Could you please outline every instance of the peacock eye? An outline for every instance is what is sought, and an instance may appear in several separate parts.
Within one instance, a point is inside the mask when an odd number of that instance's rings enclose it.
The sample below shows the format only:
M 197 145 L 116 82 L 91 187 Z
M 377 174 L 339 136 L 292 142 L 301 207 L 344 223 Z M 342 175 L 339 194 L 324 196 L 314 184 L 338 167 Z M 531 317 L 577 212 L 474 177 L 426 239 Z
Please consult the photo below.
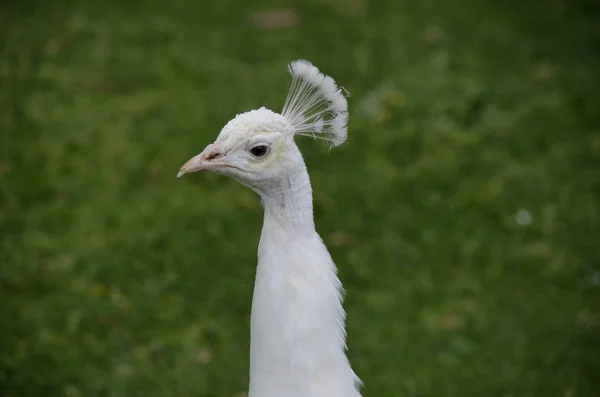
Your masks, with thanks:
M 258 145 L 251 148 L 250 151 L 251 154 L 256 157 L 262 157 L 266 155 L 268 151 L 268 146 L 264 145 Z

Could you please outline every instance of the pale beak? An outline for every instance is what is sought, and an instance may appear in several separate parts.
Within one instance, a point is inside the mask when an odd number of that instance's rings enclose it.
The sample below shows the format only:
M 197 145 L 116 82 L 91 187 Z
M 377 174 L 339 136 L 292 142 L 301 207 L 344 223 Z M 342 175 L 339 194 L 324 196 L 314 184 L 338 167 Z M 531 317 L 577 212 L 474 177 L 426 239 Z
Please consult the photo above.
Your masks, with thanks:
M 177 179 L 188 173 L 196 172 L 206 170 L 213 170 L 224 165 L 223 163 L 218 161 L 223 155 L 219 147 L 214 144 L 210 144 L 201 153 L 193 157 L 184 164 L 180 169 L 177 175 Z

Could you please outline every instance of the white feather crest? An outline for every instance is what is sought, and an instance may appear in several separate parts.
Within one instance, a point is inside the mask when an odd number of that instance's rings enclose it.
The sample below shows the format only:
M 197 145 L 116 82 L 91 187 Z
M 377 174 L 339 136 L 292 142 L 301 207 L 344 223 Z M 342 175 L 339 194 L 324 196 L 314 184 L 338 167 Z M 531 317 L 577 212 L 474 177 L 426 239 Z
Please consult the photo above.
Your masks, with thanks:
M 319 69 L 306 60 L 295 60 L 288 65 L 288 69 L 293 78 L 289 92 L 283 109 L 282 114 L 295 129 L 295 134 L 326 140 L 334 146 L 338 146 L 345 142 L 347 137 L 348 107 L 344 89 L 338 87 L 332 78 L 321 73 Z

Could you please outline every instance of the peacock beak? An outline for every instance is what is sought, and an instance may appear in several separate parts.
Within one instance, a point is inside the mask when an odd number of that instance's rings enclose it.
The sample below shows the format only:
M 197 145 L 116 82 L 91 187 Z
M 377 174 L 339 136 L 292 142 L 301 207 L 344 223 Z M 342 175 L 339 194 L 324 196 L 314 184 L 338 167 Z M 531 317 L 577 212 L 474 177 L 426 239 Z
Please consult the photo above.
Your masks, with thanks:
M 214 144 L 210 144 L 199 154 L 193 157 L 184 164 L 180 169 L 177 175 L 177 179 L 188 173 L 196 172 L 206 170 L 212 170 L 220 167 L 224 164 L 218 161 L 223 155 L 223 154 L 219 147 Z

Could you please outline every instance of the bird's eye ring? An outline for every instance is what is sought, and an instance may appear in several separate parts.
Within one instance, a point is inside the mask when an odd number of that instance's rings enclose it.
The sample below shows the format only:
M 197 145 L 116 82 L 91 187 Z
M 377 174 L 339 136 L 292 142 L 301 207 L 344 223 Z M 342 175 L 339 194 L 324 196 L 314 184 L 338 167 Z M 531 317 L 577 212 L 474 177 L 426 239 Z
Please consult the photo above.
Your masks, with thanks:
M 261 157 L 265 156 L 268 152 L 268 146 L 264 145 L 259 145 L 252 147 L 250 150 L 250 152 L 253 156 L 258 158 Z

